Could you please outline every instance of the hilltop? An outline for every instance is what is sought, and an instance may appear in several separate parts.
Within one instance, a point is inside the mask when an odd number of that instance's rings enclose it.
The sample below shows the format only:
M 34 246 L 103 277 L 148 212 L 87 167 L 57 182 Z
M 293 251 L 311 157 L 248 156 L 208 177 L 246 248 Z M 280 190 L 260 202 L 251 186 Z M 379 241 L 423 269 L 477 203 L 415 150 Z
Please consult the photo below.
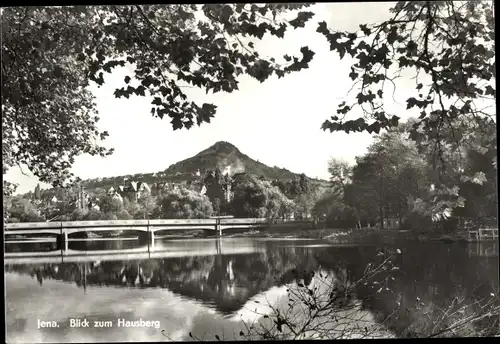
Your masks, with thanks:
M 233 174 L 237 173 L 246 172 L 253 175 L 262 176 L 269 180 L 276 179 L 292 179 L 299 175 L 293 173 L 286 169 L 276 167 L 270 167 L 260 162 L 256 161 L 239 151 L 239 149 L 230 143 L 224 141 L 220 141 L 190 158 L 183 160 L 172 165 L 164 171 L 165 173 L 172 176 L 177 175 L 188 175 L 195 173 L 199 170 L 203 175 L 207 170 L 212 170 L 218 167 L 225 173 Z
M 113 177 L 84 180 L 83 183 L 87 189 L 98 188 L 105 188 L 122 184 L 125 179 L 145 182 L 149 184 L 161 181 L 177 182 L 198 179 L 198 170 L 202 177 L 207 171 L 212 170 L 218 167 L 225 173 L 233 174 L 244 172 L 270 180 L 280 179 L 281 180 L 291 180 L 299 177 L 301 175 L 276 166 L 272 167 L 251 158 L 243 153 L 231 143 L 223 141 L 219 141 L 206 149 L 191 157 L 173 164 L 163 171 L 152 173 L 119 176 Z M 309 179 L 316 183 L 322 183 L 327 181 L 310 178 Z

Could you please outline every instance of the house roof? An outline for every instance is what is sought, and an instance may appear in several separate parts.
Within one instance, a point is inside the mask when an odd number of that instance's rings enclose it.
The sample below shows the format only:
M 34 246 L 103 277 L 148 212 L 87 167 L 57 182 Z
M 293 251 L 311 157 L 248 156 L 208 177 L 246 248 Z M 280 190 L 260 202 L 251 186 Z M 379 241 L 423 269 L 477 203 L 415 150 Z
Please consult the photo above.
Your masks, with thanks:
M 137 191 L 137 182 L 132 181 L 127 181 L 123 187 L 123 191 L 130 192 L 132 191 L 135 192 Z
M 196 192 L 201 192 L 205 189 L 206 191 L 206 187 L 205 184 L 197 183 L 198 184 L 193 184 L 193 187 Z
M 144 182 L 140 182 L 139 185 L 138 189 L 140 190 L 144 190 L 144 189 L 150 192 L 151 190 L 151 189 L 148 184 Z
M 138 183 L 134 181 L 130 181 L 129 183 L 129 187 L 134 191 L 137 191 L 138 189 Z

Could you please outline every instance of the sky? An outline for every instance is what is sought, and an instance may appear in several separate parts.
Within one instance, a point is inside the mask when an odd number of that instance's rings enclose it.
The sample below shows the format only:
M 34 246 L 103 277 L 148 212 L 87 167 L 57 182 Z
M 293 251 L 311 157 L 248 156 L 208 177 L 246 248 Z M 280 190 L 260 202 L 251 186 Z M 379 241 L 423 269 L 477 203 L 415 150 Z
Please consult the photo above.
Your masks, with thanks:
M 174 131 L 168 119 L 153 118 L 150 113 L 152 99 L 148 97 L 132 97 L 128 99 L 118 99 L 113 96 L 115 88 L 123 86 L 123 78 L 132 72 L 125 67 L 108 74 L 102 87 L 92 86 L 101 120 L 97 123 L 99 129 L 108 131 L 110 135 L 105 141 L 105 146 L 114 148 L 114 155 L 105 158 L 83 155 L 78 157 L 72 169 L 73 173 L 83 179 L 163 171 L 172 164 L 192 156 L 219 141 L 230 142 L 246 155 L 267 165 L 286 168 L 296 173 L 304 173 L 310 177 L 328 179 L 328 160 L 332 157 L 354 162 L 356 156 L 363 155 L 372 140 L 372 135 L 365 133 L 355 133 L 325 132 L 320 129 L 321 124 L 335 113 L 338 103 L 343 102 L 353 82 L 349 77 L 351 60 L 347 58 L 341 61 L 337 55 L 329 51 L 329 45 L 323 36 L 315 32 L 319 21 L 325 20 L 330 28 L 345 30 L 358 30 L 359 24 L 380 22 L 388 18 L 392 3 L 352 3 L 320 3 L 309 9 L 316 15 L 304 28 L 288 32 L 283 39 L 267 36 L 255 44 L 261 55 L 280 57 L 287 53 L 300 56 L 299 49 L 307 44 L 316 54 L 308 69 L 278 79 L 274 76 L 263 83 L 246 76 L 240 78 L 239 90 L 232 93 L 205 94 L 202 90 L 190 89 L 186 92 L 191 99 L 199 103 L 207 102 L 217 105 L 217 113 L 210 123 L 187 130 Z M 6 180 L 20 184 L 16 193 L 24 193 L 34 189 L 39 180 L 26 169 L 13 168 L 6 174 Z M 404 118 L 405 107 L 404 100 L 407 93 L 414 91 L 415 80 L 399 82 L 395 96 L 396 104 L 391 100 L 386 109 Z M 40 184 L 44 189 L 50 185 Z

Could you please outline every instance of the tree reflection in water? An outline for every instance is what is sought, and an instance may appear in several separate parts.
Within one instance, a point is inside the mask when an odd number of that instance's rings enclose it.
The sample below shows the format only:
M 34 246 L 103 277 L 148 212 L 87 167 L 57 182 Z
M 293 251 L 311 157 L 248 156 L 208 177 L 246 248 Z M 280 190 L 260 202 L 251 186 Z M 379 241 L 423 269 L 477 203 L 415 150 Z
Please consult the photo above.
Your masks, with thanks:
M 295 282 L 307 285 L 311 282 L 312 273 L 319 270 L 333 272 L 338 280 L 352 281 L 361 278 L 368 263 L 375 261 L 380 249 L 375 247 L 295 247 L 289 242 L 285 244 L 274 241 L 265 243 L 265 250 L 247 254 L 221 254 L 144 260 L 106 261 L 83 263 L 5 265 L 6 271 L 25 273 L 37 278 L 40 286 L 46 278 L 71 282 L 81 287 L 111 286 L 130 288 L 165 288 L 184 297 L 198 300 L 214 308 L 223 315 L 234 315 L 250 298 L 273 287 Z M 426 318 L 439 317 L 439 310 L 444 309 L 457 299 L 463 299 L 471 304 L 476 300 L 498 291 L 498 257 L 470 257 L 466 245 L 422 244 L 401 247 L 402 253 L 398 259 L 399 270 L 392 272 L 390 276 L 380 275 L 376 283 L 386 286 L 381 290 L 370 285 L 356 287 L 356 298 L 362 301 L 362 307 L 372 312 L 377 320 L 381 320 L 392 314 L 395 320 L 390 326 L 392 331 L 398 335 L 408 336 L 411 331 L 419 332 L 415 324 Z M 474 304 L 472 308 L 480 308 L 481 304 Z M 487 326 L 479 322 L 473 326 Z

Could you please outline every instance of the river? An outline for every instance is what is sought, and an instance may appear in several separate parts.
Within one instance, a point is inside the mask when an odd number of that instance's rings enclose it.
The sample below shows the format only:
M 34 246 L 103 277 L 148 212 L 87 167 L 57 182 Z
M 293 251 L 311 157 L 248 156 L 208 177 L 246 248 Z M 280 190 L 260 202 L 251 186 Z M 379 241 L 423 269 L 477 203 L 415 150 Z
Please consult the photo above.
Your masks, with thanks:
M 152 341 L 207 339 L 240 339 L 246 328 L 243 324 L 266 318 L 271 312 L 265 304 L 287 299 L 288 288 L 299 283 L 310 284 L 313 275 L 331 275 L 348 283 L 359 280 L 363 275 L 368 264 L 377 260 L 383 252 L 399 250 L 395 261 L 399 267 L 390 276 L 386 274 L 374 283 L 383 287 L 356 287 L 354 298 L 361 301 L 361 308 L 370 318 L 370 322 L 383 328 L 392 336 L 408 336 L 409 328 L 417 334 L 419 325 L 426 319 L 440 319 L 441 311 L 458 300 L 470 303 L 498 292 L 499 282 L 498 243 L 465 244 L 415 243 L 400 244 L 396 247 L 363 245 L 338 245 L 319 240 L 247 238 L 223 238 L 219 239 L 191 239 L 158 241 L 153 252 L 141 255 L 126 251 L 141 248 L 135 241 L 81 242 L 70 243 L 71 252 L 83 252 L 79 259 L 37 257 L 30 260 L 7 260 L 5 264 L 6 294 L 6 338 L 8 343 Z M 28 249 L 49 251 L 56 247 L 47 242 Z M 94 259 L 95 253 L 103 250 L 116 250 L 116 254 L 110 254 Z M 6 246 L 6 252 L 20 251 L 20 245 Z M 482 322 L 470 326 L 491 326 L 491 318 L 487 325 Z M 499 326 L 497 317 L 493 326 Z M 387 322 L 389 316 L 396 320 Z

